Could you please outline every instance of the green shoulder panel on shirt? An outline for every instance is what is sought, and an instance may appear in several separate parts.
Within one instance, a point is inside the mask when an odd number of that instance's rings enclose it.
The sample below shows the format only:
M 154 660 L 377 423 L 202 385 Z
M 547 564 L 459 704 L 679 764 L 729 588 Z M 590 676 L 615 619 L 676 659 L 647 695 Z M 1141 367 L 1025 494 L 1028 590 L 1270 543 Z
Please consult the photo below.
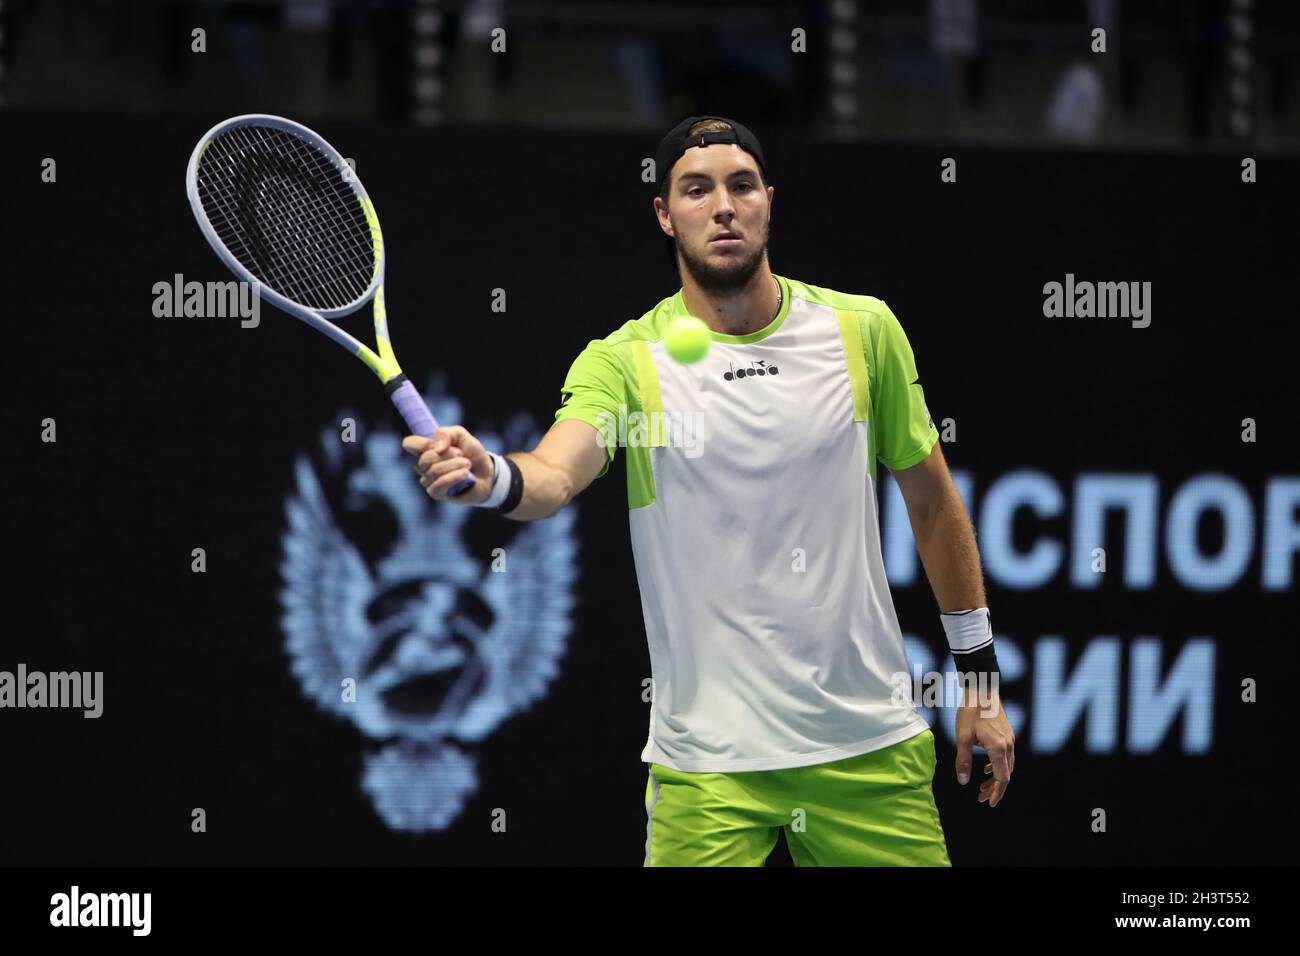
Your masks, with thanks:
M 883 301 L 873 296 L 842 293 L 790 280 L 794 294 L 836 309 L 843 325 L 845 312 L 856 316 L 868 379 L 868 406 L 869 472 L 875 478 L 877 459 L 894 472 L 920 463 L 930 454 L 939 437 L 926 406 L 911 347 L 898 319 Z M 857 371 L 850 359 L 850 376 Z
M 586 422 L 599 432 L 608 456 L 597 477 L 604 476 L 614 457 L 621 436 L 627 436 L 629 507 L 641 507 L 654 501 L 653 475 L 649 458 L 649 446 L 662 443 L 662 437 L 653 426 L 658 423 L 658 416 L 648 417 L 659 410 L 659 386 L 648 350 L 649 344 L 661 340 L 672 317 L 685 313 L 678 294 L 662 301 L 639 319 L 631 320 L 605 338 L 590 341 L 571 366 L 561 388 L 561 402 L 554 421 L 574 419 Z M 639 412 L 641 431 L 636 418 L 629 424 L 628 415 Z
M 606 474 L 622 436 L 628 448 L 628 499 L 630 508 L 644 507 L 656 500 L 649 448 L 662 442 L 653 413 L 659 412 L 659 386 L 647 346 L 662 339 L 672 318 L 686 313 L 680 292 L 663 300 L 639 319 L 631 320 L 603 339 L 592 339 L 568 369 L 554 421 L 573 419 L 585 421 L 600 433 L 608 456 L 597 478 Z M 910 344 L 897 318 L 883 301 L 873 296 L 842 293 L 786 278 L 792 299 L 801 298 L 835 309 L 845 342 L 861 346 L 864 366 L 849 358 L 849 372 L 854 388 L 855 418 L 868 420 L 869 472 L 875 478 L 877 459 L 894 471 L 910 467 L 927 458 L 939 438 L 928 412 Z M 637 412 L 641 430 L 627 418 Z

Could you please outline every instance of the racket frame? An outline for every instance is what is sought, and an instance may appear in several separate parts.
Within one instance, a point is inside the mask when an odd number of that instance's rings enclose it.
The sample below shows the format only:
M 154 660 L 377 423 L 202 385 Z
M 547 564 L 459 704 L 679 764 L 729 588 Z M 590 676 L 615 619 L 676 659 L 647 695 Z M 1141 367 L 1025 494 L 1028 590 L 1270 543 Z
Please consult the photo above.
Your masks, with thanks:
M 372 202 L 359 178 L 334 147 L 312 129 L 285 118 L 268 114 L 244 114 L 221 121 L 206 132 L 194 148 L 187 167 L 186 193 L 202 233 L 218 256 L 237 277 L 253 286 L 261 298 L 326 335 L 365 363 L 386 386 L 403 376 L 389 337 L 383 287 L 386 260 L 381 228 Z M 202 205 L 198 189 L 198 167 L 202 155 L 218 135 L 246 126 L 272 127 L 299 137 L 320 151 L 343 175 L 360 203 L 370 228 L 376 260 L 374 274 L 369 286 L 356 300 L 341 307 L 325 310 L 316 310 L 293 301 L 260 281 L 241 263 L 216 233 Z M 344 317 L 357 311 L 372 300 L 377 352 L 329 320 Z

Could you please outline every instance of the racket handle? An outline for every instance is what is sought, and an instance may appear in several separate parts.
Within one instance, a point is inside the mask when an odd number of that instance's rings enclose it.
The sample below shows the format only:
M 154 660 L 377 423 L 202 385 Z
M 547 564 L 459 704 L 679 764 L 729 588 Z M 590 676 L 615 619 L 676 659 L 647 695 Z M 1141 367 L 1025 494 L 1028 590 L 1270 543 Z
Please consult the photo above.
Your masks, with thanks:
M 430 438 L 438 428 L 438 424 L 421 395 L 410 381 L 406 380 L 390 393 L 390 397 L 412 434 Z M 475 484 L 475 480 L 471 477 L 459 482 L 450 489 L 449 496 L 457 496 Z
M 413 434 L 423 437 L 431 437 L 438 428 L 437 422 L 419 392 L 410 381 L 406 380 L 389 394 L 398 411 Z

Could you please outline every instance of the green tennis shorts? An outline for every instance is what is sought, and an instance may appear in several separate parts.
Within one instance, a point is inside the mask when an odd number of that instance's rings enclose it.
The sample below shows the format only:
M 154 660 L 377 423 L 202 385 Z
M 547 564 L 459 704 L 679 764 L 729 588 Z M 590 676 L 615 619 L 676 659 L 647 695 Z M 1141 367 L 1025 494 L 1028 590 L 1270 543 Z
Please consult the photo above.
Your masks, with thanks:
M 910 739 L 870 753 L 823 764 L 787 769 L 727 773 L 679 771 L 651 762 L 645 800 L 648 821 L 644 866 L 762 866 L 776 843 L 778 828 L 784 828 L 791 857 L 796 866 L 951 866 L 932 788 L 936 759 L 933 733 L 928 729 Z

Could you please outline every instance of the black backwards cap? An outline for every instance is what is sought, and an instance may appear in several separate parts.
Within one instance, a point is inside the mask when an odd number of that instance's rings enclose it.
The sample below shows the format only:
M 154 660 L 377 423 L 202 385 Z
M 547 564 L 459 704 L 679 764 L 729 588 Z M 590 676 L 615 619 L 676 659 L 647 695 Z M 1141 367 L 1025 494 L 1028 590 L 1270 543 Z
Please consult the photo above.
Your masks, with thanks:
M 733 143 L 748 151 L 754 158 L 766 184 L 769 180 L 762 149 L 756 136 L 747 128 L 734 120 L 719 116 L 692 116 L 683 120 L 664 137 L 655 153 L 655 166 L 657 178 L 656 189 L 669 180 L 671 168 L 687 149 L 694 147 L 702 147 L 718 143 Z M 688 131 L 692 125 L 703 120 L 720 120 L 732 125 L 732 130 L 700 132 L 688 136 Z

